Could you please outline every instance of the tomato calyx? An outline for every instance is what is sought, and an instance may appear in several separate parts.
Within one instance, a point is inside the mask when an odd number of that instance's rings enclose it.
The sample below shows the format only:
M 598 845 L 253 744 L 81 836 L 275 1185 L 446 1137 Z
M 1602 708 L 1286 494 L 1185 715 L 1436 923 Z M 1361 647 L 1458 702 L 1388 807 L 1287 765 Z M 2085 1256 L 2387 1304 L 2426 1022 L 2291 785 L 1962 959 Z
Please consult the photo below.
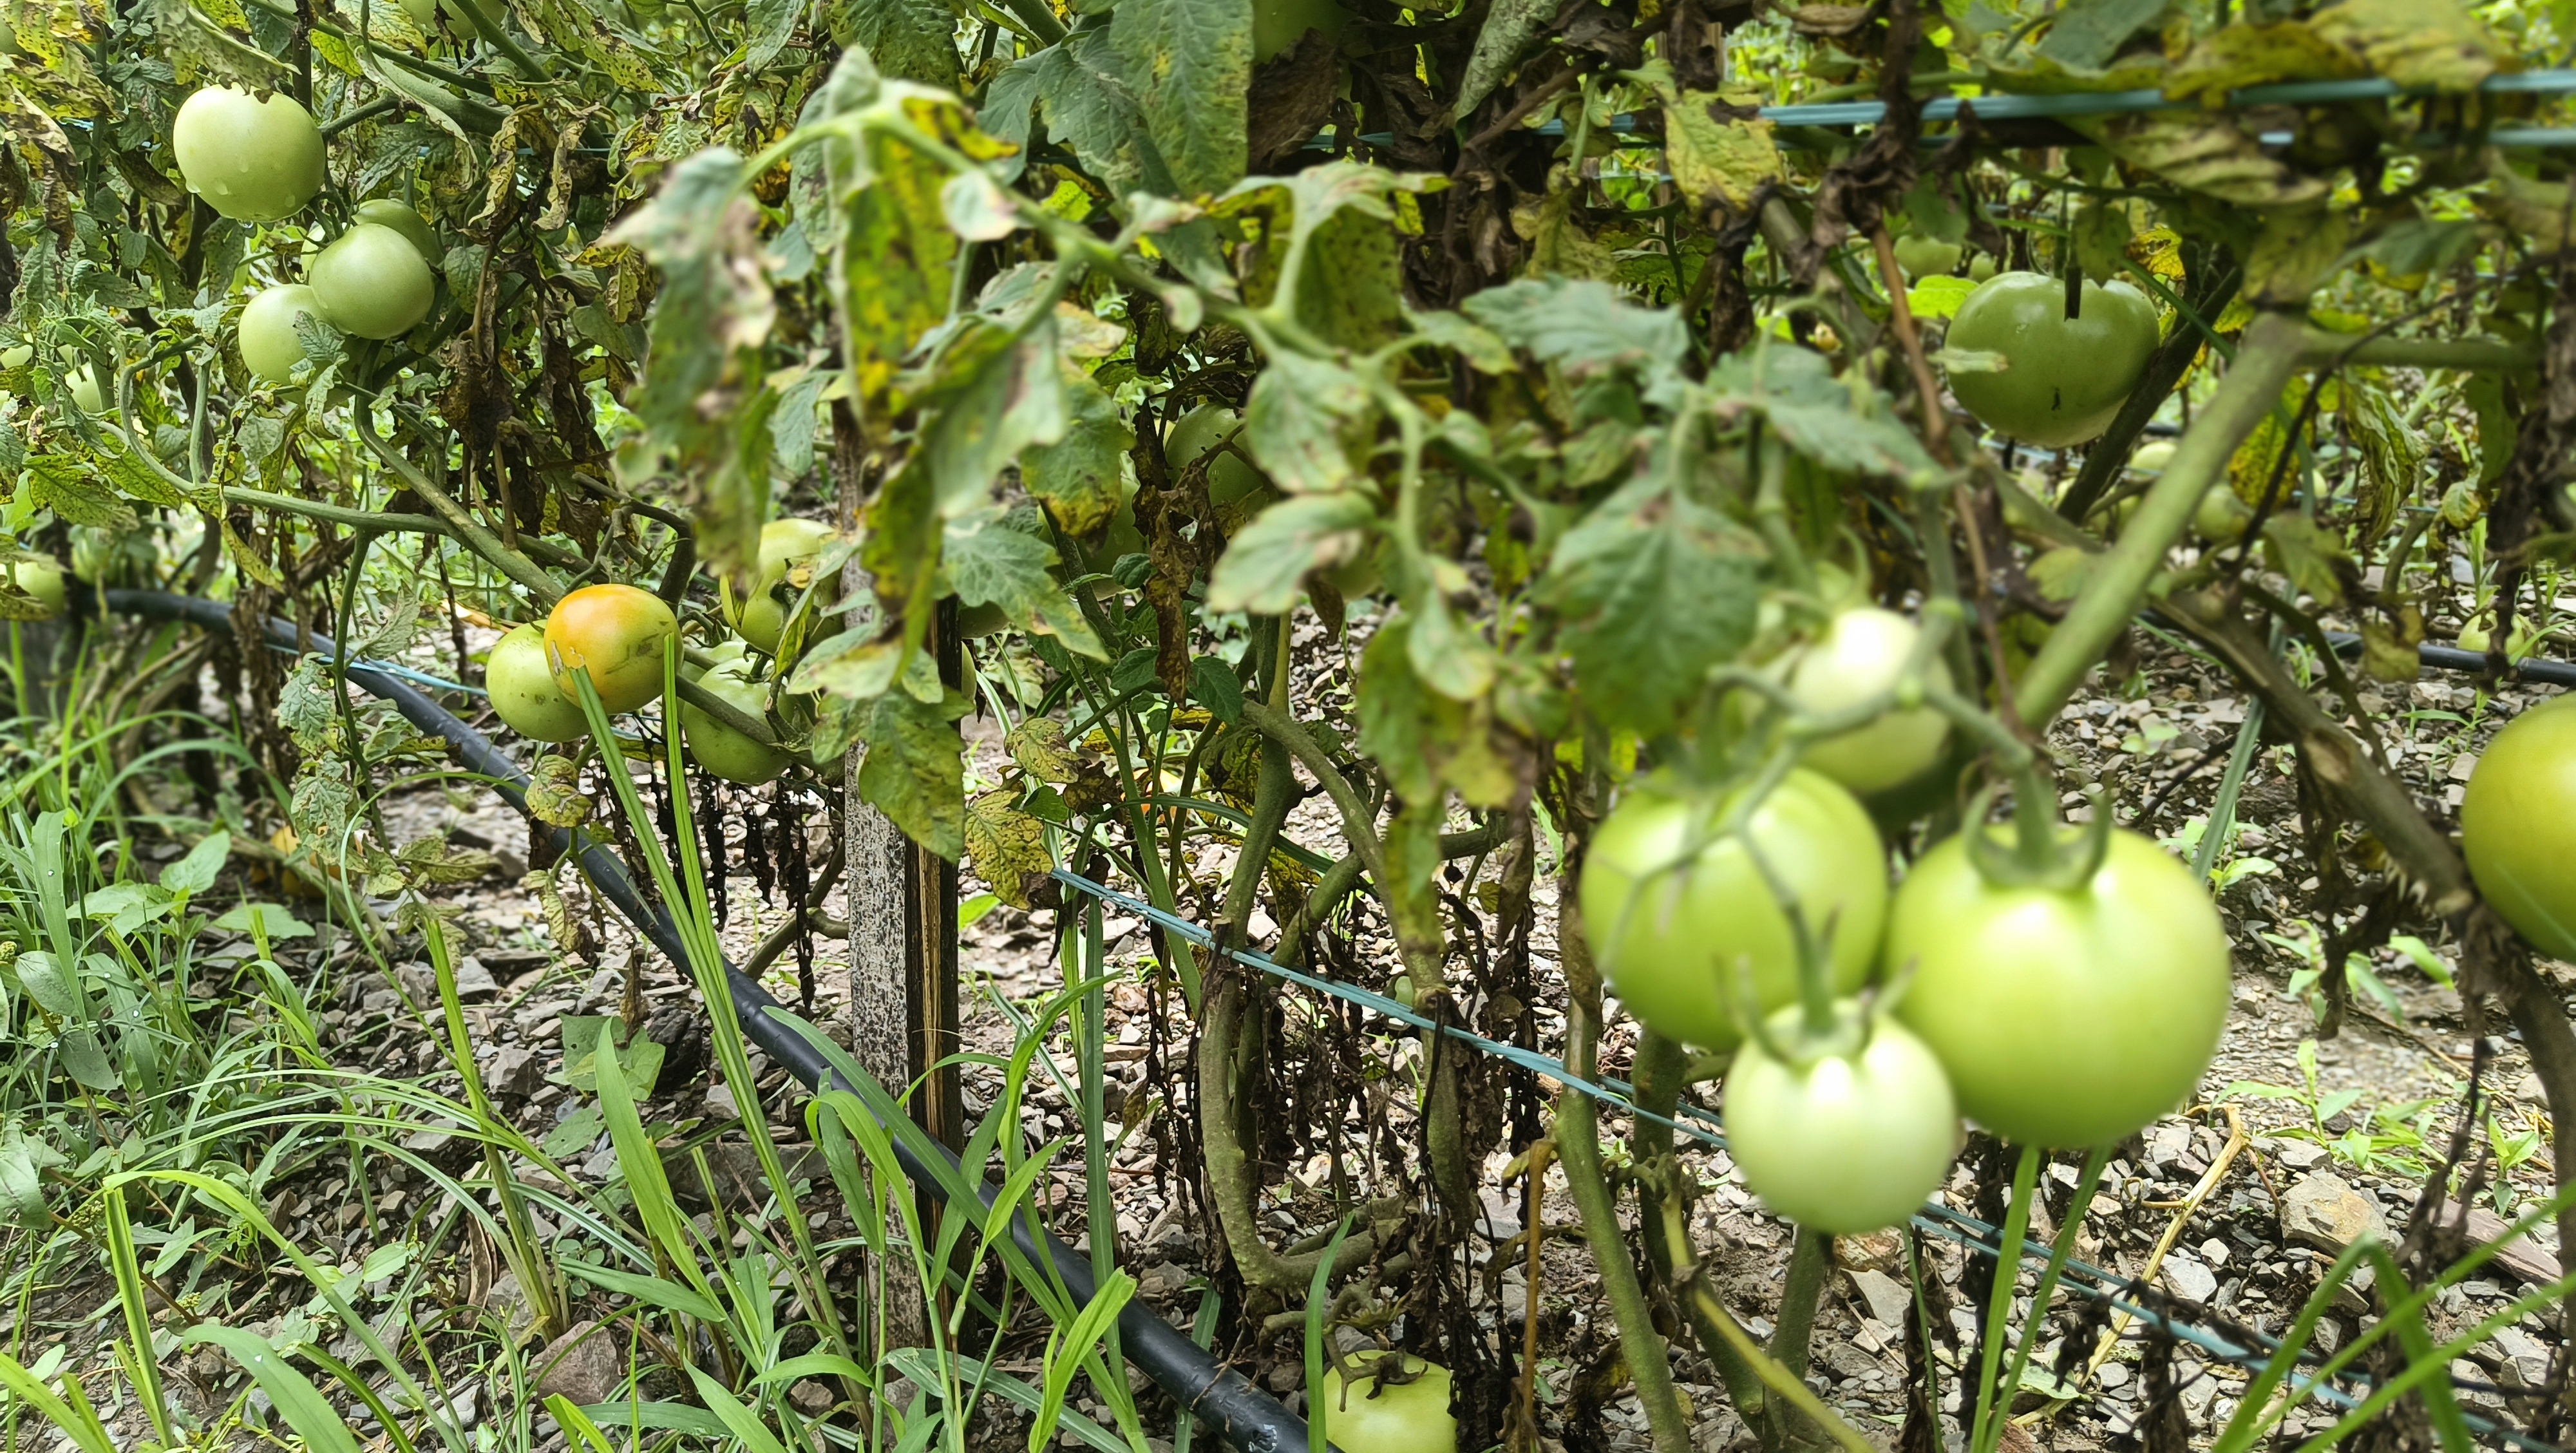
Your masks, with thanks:
M 1967 814 L 1966 850 L 1979 875 L 1994 886 L 2072 892 L 2091 882 L 2108 852 L 2112 817 L 2098 786 L 2085 791 L 2091 813 L 2071 834 L 2061 827 L 2048 784 L 2034 763 L 2017 773 L 2014 832 L 2009 840 L 2001 838 L 1985 823 L 1996 789 L 1991 785 L 1981 790 Z

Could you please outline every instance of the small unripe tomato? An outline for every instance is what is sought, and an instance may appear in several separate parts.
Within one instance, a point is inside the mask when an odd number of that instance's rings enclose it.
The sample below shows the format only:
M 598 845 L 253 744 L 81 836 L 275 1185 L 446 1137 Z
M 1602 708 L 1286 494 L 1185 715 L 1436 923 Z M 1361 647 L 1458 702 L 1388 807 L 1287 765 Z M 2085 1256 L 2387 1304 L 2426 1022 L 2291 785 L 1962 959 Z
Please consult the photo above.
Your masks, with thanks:
M 386 197 L 361 202 L 354 210 L 353 219 L 356 223 L 384 226 L 402 235 L 413 244 L 425 263 L 433 269 L 442 267 L 445 255 L 434 231 L 415 209 L 401 202 Z
M 1709 837 L 1735 803 L 1662 777 L 1633 785 L 1600 827 L 1584 862 L 1579 889 L 1584 932 L 1598 967 L 1631 1015 L 1668 1038 L 1709 1049 L 1731 1048 L 1742 1036 L 1733 1010 L 1739 991 L 1736 975 L 1749 971 L 1755 995 L 1766 1012 L 1796 999 L 1799 953 L 1792 923 L 1744 843 L 1747 837 L 1792 896 L 1804 922 L 1820 941 L 1837 994 L 1854 993 L 1869 977 L 1889 899 L 1883 848 L 1867 811 L 1845 789 L 1821 774 L 1801 768 L 1790 772 L 1753 811 L 1743 836 Z
M 677 634 L 677 622 L 668 605 L 649 591 L 620 583 L 583 587 L 561 598 L 543 630 L 549 668 L 563 695 L 579 700 L 573 672 L 586 667 L 604 708 L 612 713 L 631 712 L 655 700 L 663 692 L 665 644 Z
M 367 339 L 391 339 L 409 331 L 427 317 L 434 298 L 435 281 L 425 260 L 409 238 L 387 226 L 362 222 L 346 231 L 315 258 L 309 270 L 310 285 L 325 319 L 340 332 Z
M 722 780 L 756 786 L 776 779 L 790 763 L 787 754 L 760 742 L 713 717 L 685 700 L 679 703 L 679 716 L 689 754 L 703 770 Z M 755 719 L 763 718 L 768 708 L 769 689 L 750 680 L 747 662 L 737 659 L 716 663 L 697 678 L 696 685 Z
M 1824 714 L 1848 709 L 1894 688 L 1914 651 L 1921 630 L 1908 618 L 1877 607 L 1859 607 L 1836 614 L 1818 640 L 1799 654 L 1787 677 L 1790 693 L 1809 711 Z M 1894 708 L 1864 727 L 1810 743 L 1802 754 L 1804 763 L 1858 793 L 1875 793 L 1911 779 L 1939 758 L 1948 738 L 1949 722 L 1933 707 Z M 1946 689 L 1951 682 L 1945 667 L 1936 659 L 1926 663 L 1925 683 Z
M 18 589 L 33 597 L 45 608 L 45 618 L 58 616 L 65 610 L 68 600 L 67 578 L 60 566 L 50 561 L 20 561 L 10 566 L 11 578 Z
M 1983 283 L 1996 275 L 1998 268 L 1997 260 L 1993 256 L 1981 253 L 1970 262 L 1968 272 L 1969 279 L 1974 282 Z
M 325 145 L 318 128 L 305 108 L 289 95 L 274 92 L 263 101 L 238 88 L 220 85 L 197 90 L 182 105 L 173 124 L 173 152 L 185 184 L 220 214 L 237 221 L 266 222 L 288 218 L 308 204 L 324 181 Z
M 246 304 L 237 322 L 237 340 L 242 361 L 254 376 L 272 383 L 290 382 L 294 369 L 306 361 L 303 345 L 296 326 L 296 318 L 309 315 L 318 322 L 328 321 L 312 287 L 300 284 L 284 284 L 264 289 Z
M 1201 404 L 1173 423 L 1166 440 L 1166 460 L 1176 474 L 1209 453 L 1237 431 L 1239 420 L 1234 410 L 1213 404 Z M 1221 512 L 1249 500 L 1246 511 L 1258 508 L 1258 497 L 1277 495 L 1269 480 L 1233 448 L 1208 461 L 1206 483 L 1210 504 Z
M 513 628 L 490 652 L 485 666 L 486 687 L 493 710 L 513 731 L 532 740 L 553 743 L 574 740 L 587 735 L 587 724 L 580 705 L 557 685 L 548 662 L 543 629 L 532 624 Z
M 69 380 L 70 389 L 74 402 L 84 414 L 101 415 L 108 411 L 108 402 L 93 369 L 85 364 L 73 370 Z
M 1948 350 L 1997 354 L 2004 365 L 2000 370 L 1952 369 L 1948 382 L 1960 404 L 1987 426 L 2026 445 L 2054 449 L 2090 442 L 2108 427 L 2137 384 L 2161 336 L 2155 307 L 2126 282 L 2082 283 L 2080 317 L 2065 316 L 2065 280 L 2033 273 L 2012 271 L 1981 283 L 1961 304 L 1945 338 Z
M 836 535 L 829 525 L 805 519 L 779 519 L 764 525 L 760 538 L 757 582 L 748 599 L 736 600 L 729 582 L 720 581 L 720 610 L 727 623 L 753 648 L 772 656 L 777 653 L 792 602 L 782 590 L 794 565 L 818 557 Z
M 1847 1053 L 1827 1053 L 1802 1066 L 1772 1057 L 1756 1039 L 1740 1049 L 1725 1078 L 1723 1109 L 1729 1150 L 1749 1187 L 1776 1213 L 1813 1229 L 1839 1235 L 1860 1235 L 1901 1224 L 1945 1179 L 1959 1142 L 1960 1126 L 1949 1079 L 1928 1046 L 1901 1025 L 1883 1018 L 1868 1028 L 1866 1042 Z M 1774 1014 L 1770 1026 L 1784 1043 L 1798 1033 L 1804 1010 L 1794 1006 Z M 1846 1020 L 1857 1020 L 1855 1008 L 1846 1004 Z
M 1450 1408 L 1452 1376 L 1447 1369 L 1422 1359 L 1366 1350 L 1349 1358 L 1359 1379 L 1346 1387 L 1338 1366 L 1326 1369 L 1323 1385 L 1310 1407 L 1321 1406 L 1328 1440 L 1345 1453 L 1455 1453 L 1458 1432 Z M 1399 1382 L 1371 1375 L 1374 1366 L 1396 1356 L 1412 1381 Z
M 2471 774 L 2460 811 L 2464 851 L 2472 877 L 2485 900 L 2535 948 L 2553 958 L 2576 963 L 2576 697 L 2561 696 L 2516 718 L 2490 742 Z
M 1914 278 L 1953 273 L 1965 251 L 1960 244 L 1943 242 L 1920 234 L 1910 234 L 1895 241 L 1894 251 L 1898 264 L 1908 277 Z
M 2215 544 L 2227 544 L 2242 538 L 2253 519 L 2254 511 L 2226 482 L 2220 481 L 2207 491 L 2196 509 L 2193 523 L 2195 532 L 2205 541 Z

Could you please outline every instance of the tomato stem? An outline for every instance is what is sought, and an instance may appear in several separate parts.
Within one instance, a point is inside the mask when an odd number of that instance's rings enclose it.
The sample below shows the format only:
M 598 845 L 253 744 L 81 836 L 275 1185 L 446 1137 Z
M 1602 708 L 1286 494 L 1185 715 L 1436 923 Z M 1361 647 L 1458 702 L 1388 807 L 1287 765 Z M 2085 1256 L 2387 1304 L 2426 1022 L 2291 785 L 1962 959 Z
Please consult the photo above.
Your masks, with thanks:
M 2088 1151 L 2075 1188 L 2032 1300 L 2032 1309 L 2016 1342 L 2012 1363 L 2003 1385 L 2007 1389 L 2018 1389 L 2045 1320 L 2049 1303 L 2075 1242 L 2108 1158 L 2108 1146 L 2097 1146 Z M 1993 1453 L 2007 1419 L 2011 1399 L 2008 1394 L 2002 1399 L 2007 1415 L 1993 1420 L 1994 1441 L 1972 1444 L 1972 1453 Z M 2018 1265 L 2018 1242 L 2008 1242 L 1998 1272 L 1998 1284 L 2008 1287 L 2012 1279 L 2003 1268 Z

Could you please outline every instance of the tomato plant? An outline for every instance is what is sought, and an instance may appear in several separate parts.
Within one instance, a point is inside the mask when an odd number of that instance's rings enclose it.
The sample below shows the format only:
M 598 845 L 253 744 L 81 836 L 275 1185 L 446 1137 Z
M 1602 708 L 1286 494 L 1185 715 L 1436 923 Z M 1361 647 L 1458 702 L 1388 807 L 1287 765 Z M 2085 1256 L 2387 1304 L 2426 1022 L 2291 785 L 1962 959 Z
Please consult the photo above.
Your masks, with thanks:
M 435 280 L 418 247 L 402 231 L 362 221 L 346 230 L 313 260 L 310 270 L 310 290 L 325 319 L 338 331 L 365 339 L 391 339 L 406 333 L 427 317 L 435 295 Z
M 1774 1015 L 1767 1034 L 1747 1041 L 1728 1070 L 1723 1094 L 1729 1150 L 1746 1182 L 1770 1208 L 1802 1225 L 1839 1235 L 1867 1233 L 1904 1222 L 1945 1179 L 1960 1136 L 1958 1115 L 1947 1075 L 1930 1049 L 1901 1023 L 1865 1017 L 1857 1004 L 1845 1001 L 1823 1043 L 1807 1043 L 1802 1009 L 1793 1006 Z
M 663 692 L 666 649 L 678 626 L 670 607 L 650 592 L 631 586 L 611 584 L 582 587 L 561 598 L 542 630 L 547 663 L 558 688 L 566 697 L 578 697 L 573 672 L 586 669 L 605 709 L 613 713 L 632 712 L 656 700 Z
M 1946 337 L 1949 350 L 1993 354 L 1994 368 L 1953 368 L 1948 382 L 1960 403 L 1990 428 L 2021 443 L 2051 449 L 2086 443 L 2101 435 L 2134 389 L 2160 336 L 2157 312 L 2141 292 L 2124 282 L 2082 284 L 2080 317 L 2067 316 L 2065 280 L 2024 272 L 2007 272 L 1984 281 L 1961 304 Z
M 494 713 L 517 734 L 537 742 L 556 743 L 578 740 L 589 733 L 580 704 L 558 686 L 549 661 L 544 628 L 528 623 L 514 628 L 492 647 L 485 664 L 485 685 Z
M 1692 1045 L 1723 1049 L 1739 1041 L 1736 973 L 1746 973 L 1763 1009 L 1777 1008 L 1796 994 L 1799 950 L 1796 930 L 1753 857 L 1756 852 L 1789 893 L 1807 930 L 1821 946 L 1837 993 L 1859 989 L 1871 971 L 1888 897 L 1883 849 L 1867 814 L 1847 791 L 1819 773 L 1795 770 L 1750 810 L 1740 835 L 1718 831 L 1743 805 L 1742 797 L 1696 792 L 1671 779 L 1637 783 L 1598 829 L 1579 884 L 1584 928 L 1597 965 L 1630 1013 L 1658 1032 Z
M 1346 1381 L 1339 1366 L 1327 1369 L 1319 1396 L 1325 1401 L 1327 1433 L 1332 1443 L 1346 1453 L 1451 1453 L 1457 1446 L 1457 1427 L 1450 1410 L 1453 1379 L 1448 1369 L 1419 1358 L 1398 1354 L 1363 1352 L 1349 1358 L 1356 1376 Z
M 291 96 L 277 92 L 261 97 L 234 86 L 210 86 L 194 92 L 179 109 L 172 128 L 172 152 L 189 188 L 225 217 L 252 222 L 276 221 L 295 215 L 310 202 L 324 181 L 324 142 L 309 112 Z
M 1886 970 L 1912 977 L 1897 1012 L 1949 1072 L 1962 1113 L 2012 1142 L 2042 1146 L 2094 1146 L 2117 1140 L 2184 1103 L 2214 1053 L 2230 1002 L 2229 949 L 2215 906 L 2185 866 L 2144 836 L 2114 829 L 2097 866 L 2073 888 L 1999 883 L 1976 860 L 1963 833 L 1946 840 L 1915 863 L 1899 884 L 1887 916 Z
M 2467 864 L 2485 898 L 2533 947 L 2558 960 L 2576 960 L 2576 823 L 2576 699 L 2561 697 L 2516 718 L 2487 745 L 2471 774 L 2459 814 Z

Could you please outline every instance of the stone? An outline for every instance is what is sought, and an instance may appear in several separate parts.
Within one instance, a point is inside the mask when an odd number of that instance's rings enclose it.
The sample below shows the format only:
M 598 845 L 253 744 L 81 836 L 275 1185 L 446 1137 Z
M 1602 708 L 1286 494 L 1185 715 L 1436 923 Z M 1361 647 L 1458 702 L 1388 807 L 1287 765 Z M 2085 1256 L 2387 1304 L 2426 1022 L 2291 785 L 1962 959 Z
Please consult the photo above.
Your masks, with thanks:
M 2204 1261 L 2212 1267 L 2223 1268 L 2229 1261 L 2232 1253 L 2227 1244 L 2217 1238 L 2213 1237 L 2204 1241 L 2198 1248 Z
M 2562 1274 L 2554 1230 L 2544 1223 L 2503 1245 L 2492 1264 L 2500 1265 L 2528 1285 L 2543 1286 L 2558 1280 Z M 2482 1205 L 2468 1208 L 2463 1228 L 2471 1241 L 2483 1245 L 2499 1241 L 2512 1228 L 2510 1223 Z
M 2217 1277 L 2207 1266 L 2188 1256 L 2174 1253 L 2168 1255 L 2162 1267 L 2162 1278 L 2168 1291 L 2183 1303 L 2195 1306 L 2206 1305 L 2217 1291 Z
M 1902 1272 L 1904 1261 L 1903 1238 L 1896 1230 L 1887 1230 L 1861 1235 L 1837 1237 L 1833 1243 L 1833 1255 L 1837 1264 L 1850 1271 L 1872 1271 L 1893 1277 Z
M 534 1389 L 537 1400 L 559 1394 L 580 1407 L 609 1401 L 623 1379 L 627 1361 L 599 1321 L 586 1320 L 572 1326 L 536 1356 L 533 1365 L 537 1373 Z
M 2282 1197 L 2281 1216 L 2285 1235 L 2292 1242 L 2337 1254 L 2367 1235 L 2390 1244 L 2390 1233 L 2378 1204 L 2328 1172 L 2314 1172 L 2292 1186 Z
M 515 1273 L 505 1271 L 486 1290 L 479 1304 L 484 1313 L 499 1323 L 510 1340 L 515 1344 L 527 1336 L 535 1326 L 535 1311 Z
M 1839 1379 L 1862 1379 L 1887 1370 L 1885 1365 L 1876 1358 L 1847 1342 L 1837 1340 L 1826 1342 L 1816 1359 Z
M 740 1120 L 740 1110 L 729 1085 L 719 1081 L 708 1088 L 702 1099 L 701 1113 L 708 1119 L 721 1120 Z
M 817 1379 L 799 1379 L 790 1389 L 790 1401 L 802 1415 L 810 1419 L 820 1418 L 827 1413 L 839 1402 L 839 1398 L 828 1385 Z
M 1859 1270 L 1848 1274 L 1873 1319 L 1892 1329 L 1904 1327 L 1911 1299 L 1908 1287 L 1881 1270 Z
M 519 1046 L 505 1046 L 495 1053 L 485 1071 L 486 1085 L 492 1093 L 506 1097 L 523 1098 L 534 1095 L 544 1085 L 545 1063 L 535 1051 Z
M 456 988 L 459 999 L 469 1002 L 496 997 L 500 990 L 500 985 L 491 970 L 475 955 L 467 954 L 453 965 Z
M 2511 1371 L 2519 1374 L 2521 1382 L 2527 1386 L 2539 1386 L 2546 1381 L 2551 1355 L 2550 1349 L 2517 1326 L 2507 1325 L 2496 1332 L 2493 1339 L 2496 1346 L 2504 1353 Z

